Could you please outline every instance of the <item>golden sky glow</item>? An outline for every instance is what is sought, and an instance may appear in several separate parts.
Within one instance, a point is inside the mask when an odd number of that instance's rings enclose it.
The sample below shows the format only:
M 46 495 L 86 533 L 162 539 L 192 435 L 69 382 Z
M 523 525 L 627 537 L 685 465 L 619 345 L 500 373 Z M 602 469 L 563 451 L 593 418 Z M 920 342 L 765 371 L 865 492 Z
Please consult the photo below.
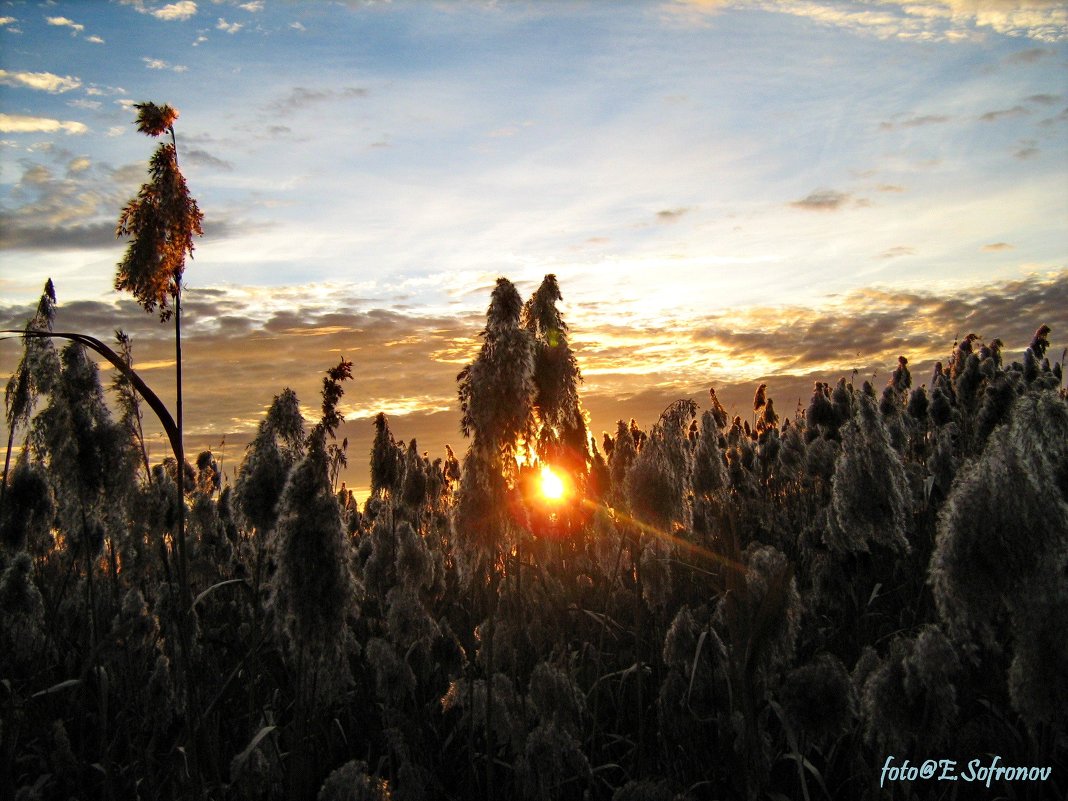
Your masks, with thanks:
M 1068 12 L 1053 0 L 912 0 L 905 2 L 746 0 L 555 3 L 252 3 L 227 6 L 231 25 L 220 30 L 208 4 L 188 4 L 188 14 L 164 14 L 165 1 L 145 0 L 142 13 L 125 3 L 14 4 L 0 25 L 0 314 L 5 328 L 22 327 L 48 276 L 56 281 L 60 327 L 107 338 L 120 326 L 133 336 L 135 362 L 163 397 L 173 391 L 171 331 L 112 289 L 124 244 L 113 237 L 118 211 L 144 181 L 152 145 L 134 132 L 131 104 L 146 99 L 180 108 L 177 132 L 181 164 L 205 217 L 205 232 L 185 273 L 185 416 L 191 449 L 227 443 L 226 465 L 234 468 L 273 395 L 290 385 L 310 418 L 316 415 L 323 371 L 343 357 L 354 361 L 354 380 L 345 386 L 350 485 L 366 486 L 371 416 L 384 410 L 396 435 L 437 456 L 448 442 L 461 454 L 455 375 L 477 354 L 491 288 L 503 274 L 528 298 L 548 272 L 558 275 L 594 436 L 631 416 L 646 426 L 676 397 L 704 401 L 713 383 L 732 412 L 745 413 L 756 382 L 766 382 L 782 414 L 807 401 L 813 382 L 856 372 L 879 383 L 904 354 L 919 374 L 967 333 L 1001 337 L 1016 355 L 1041 322 L 1053 327 L 1053 353 L 1068 325 Z M 0 378 L 18 362 L 19 341 L 0 342 Z

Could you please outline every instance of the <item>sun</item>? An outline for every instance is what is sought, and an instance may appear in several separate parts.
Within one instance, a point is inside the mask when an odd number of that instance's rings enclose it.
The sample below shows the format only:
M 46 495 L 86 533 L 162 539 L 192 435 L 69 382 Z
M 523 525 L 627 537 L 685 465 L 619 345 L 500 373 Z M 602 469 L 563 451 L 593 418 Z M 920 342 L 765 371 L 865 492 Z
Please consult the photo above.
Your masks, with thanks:
M 540 481 L 540 492 L 545 499 L 550 502 L 558 502 L 565 496 L 565 485 L 563 479 L 547 466 L 543 466 L 541 470 Z

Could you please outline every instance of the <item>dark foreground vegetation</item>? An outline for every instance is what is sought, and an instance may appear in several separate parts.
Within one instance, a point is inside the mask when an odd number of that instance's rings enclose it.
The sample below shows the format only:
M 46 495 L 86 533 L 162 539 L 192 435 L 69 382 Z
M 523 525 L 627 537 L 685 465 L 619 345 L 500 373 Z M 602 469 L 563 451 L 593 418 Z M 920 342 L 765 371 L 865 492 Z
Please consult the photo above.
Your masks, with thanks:
M 458 377 L 461 430 L 470 443 L 461 463 L 452 453 L 432 462 L 414 442 L 396 442 L 381 414 L 371 455 L 372 495 L 361 509 L 336 482 L 347 452 L 335 439 L 349 363 L 342 361 L 323 378 L 321 419 L 304 421 L 293 391 L 277 394 L 230 486 L 209 451 L 183 459 L 180 410 L 167 429 L 175 456 L 153 466 L 143 445 L 144 388 L 131 368 L 131 343 L 121 336 L 116 351 L 78 335 L 53 334 L 56 296 L 48 285 L 5 396 L 10 443 L 26 445 L 5 469 L 0 509 L 0 798 L 31 799 L 609 799 L 623 801 L 690 799 L 1063 798 L 1068 790 L 1068 411 L 1060 364 L 1050 365 L 1046 325 L 1021 353 L 1003 354 L 1001 341 L 968 336 L 923 380 L 913 379 L 904 357 L 884 387 L 842 379 L 816 385 L 807 407 L 782 416 L 761 384 L 748 419 L 730 419 L 712 391 L 703 410 L 691 401 L 672 403 L 649 430 L 621 420 L 612 436 L 589 437 L 556 279 L 550 275 L 526 303 L 505 278 L 494 289 L 478 356 Z M 143 235 L 120 267 L 120 283 L 147 307 L 180 320 L 181 259 L 172 258 L 162 282 L 141 272 L 140 259 L 169 247 L 168 214 L 186 215 L 181 250 L 200 223 L 195 204 L 158 204 L 175 186 L 176 154 L 164 152 L 156 185 L 121 220 Z M 997 756 L 1002 766 L 1053 768 L 1046 781 L 996 777 L 988 786 L 930 779 L 888 780 L 885 765 L 955 759 L 957 774 Z M 86 347 L 119 361 L 110 407 Z M 173 110 L 143 106 L 146 134 L 173 133 Z M 540 484 L 546 466 L 557 474 L 557 488 Z

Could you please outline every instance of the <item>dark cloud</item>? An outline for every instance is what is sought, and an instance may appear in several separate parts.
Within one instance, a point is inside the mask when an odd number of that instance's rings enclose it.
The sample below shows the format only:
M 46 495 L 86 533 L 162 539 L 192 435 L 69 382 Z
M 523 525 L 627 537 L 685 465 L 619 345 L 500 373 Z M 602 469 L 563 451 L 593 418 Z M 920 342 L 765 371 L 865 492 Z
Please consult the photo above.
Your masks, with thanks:
M 1011 350 L 1023 351 L 1038 325 L 1049 324 L 1062 336 L 1068 332 L 1068 272 L 1061 272 L 1050 279 L 1029 278 L 996 286 L 982 287 L 954 296 L 872 289 L 853 291 L 832 306 L 818 309 L 798 308 L 753 309 L 739 319 L 715 319 L 693 333 L 695 343 L 710 343 L 735 359 L 748 353 L 755 361 L 776 363 L 778 374 L 807 373 L 829 363 L 844 369 L 891 365 L 899 354 L 922 361 L 944 355 L 957 337 L 973 332 L 988 339 L 1000 337 Z
M 1016 117 L 1029 114 L 1030 112 L 1022 106 L 1017 105 L 1007 109 L 996 110 L 984 113 L 978 119 L 983 122 L 994 122 L 1003 119 Z
M 0 250 L 29 250 L 42 251 L 92 249 L 108 249 L 120 246 L 115 237 L 115 224 L 105 222 L 88 225 L 62 226 L 35 226 L 3 213 L 0 217 Z
M 1043 105 L 1052 105 L 1058 102 L 1060 98 L 1058 95 L 1048 94 L 1035 94 L 1025 98 L 1026 101 Z
M 340 102 L 368 96 L 368 90 L 361 87 L 346 87 L 339 89 L 315 89 L 304 87 L 294 87 L 283 97 L 271 104 L 270 109 L 271 113 L 286 116 L 315 105 Z
M 995 243 L 991 243 L 983 246 L 982 250 L 986 252 L 995 252 L 1013 249 L 1013 246 L 1004 242 L 997 242 Z
M 1013 153 L 1014 157 L 1020 160 L 1026 160 L 1037 156 L 1040 152 L 1033 140 L 1027 140 Z
M 190 163 L 199 166 L 211 168 L 226 171 L 233 171 L 233 164 L 215 156 L 203 149 L 197 149 L 186 149 L 181 153 L 181 157 L 184 163 Z
M 657 221 L 666 223 L 675 222 L 689 211 L 689 209 L 684 207 L 662 210 L 657 212 Z
M 851 199 L 851 194 L 828 189 L 820 189 L 812 192 L 804 198 L 790 203 L 793 207 L 806 210 L 819 211 L 837 211 Z
M 1020 51 L 1009 56 L 1005 59 L 1005 63 L 1014 65 L 1033 64 L 1054 55 L 1055 50 L 1037 47 Z
M 116 238 L 116 222 L 103 221 L 86 224 L 52 225 L 36 225 L 26 221 L 27 215 L 15 215 L 4 213 L 0 215 L 0 251 L 55 251 L 88 249 L 94 250 L 124 249 L 128 240 Z M 210 232 L 212 239 L 224 239 L 234 235 L 235 225 L 223 218 L 213 217 L 206 219 L 204 225 L 205 231 Z M 248 233 L 249 225 L 235 226 Z
M 1057 115 L 1057 116 L 1045 119 L 1041 121 L 1040 125 L 1047 127 L 1055 125 L 1063 122 L 1068 121 L 1068 106 Z
M 910 128 L 938 124 L 942 124 L 950 121 L 950 117 L 943 115 L 919 115 L 900 120 L 885 121 L 880 124 L 880 129 L 885 130 L 893 130 L 901 128 Z
M 885 251 L 879 255 L 879 259 L 889 259 L 915 255 L 916 251 L 914 248 L 906 246 L 895 246 Z

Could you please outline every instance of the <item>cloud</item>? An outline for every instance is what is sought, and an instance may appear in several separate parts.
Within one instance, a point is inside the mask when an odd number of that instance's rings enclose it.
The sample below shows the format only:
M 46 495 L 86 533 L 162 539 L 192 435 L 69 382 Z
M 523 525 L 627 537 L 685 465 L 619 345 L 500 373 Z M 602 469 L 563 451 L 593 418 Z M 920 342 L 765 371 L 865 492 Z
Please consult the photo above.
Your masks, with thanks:
M 68 75 L 63 77 L 47 72 L 10 72 L 0 68 L 0 84 L 16 87 L 28 88 L 47 92 L 53 94 L 65 93 L 82 86 L 80 79 Z
M 7 133 L 49 133 L 62 132 L 69 135 L 79 135 L 87 133 L 89 129 L 85 124 L 75 121 L 62 121 L 50 118 L 13 114 L 0 113 L 0 132 Z
M 104 44 L 106 40 L 96 35 L 92 35 L 87 37 L 86 37 L 85 41 L 96 44 Z
M 156 10 L 148 12 L 155 18 L 166 21 L 182 21 L 190 18 L 196 14 L 198 10 L 197 4 L 191 0 L 181 0 L 181 2 L 172 3 Z
M 215 156 L 205 150 L 197 148 L 187 149 L 182 151 L 182 160 L 186 163 L 191 163 L 200 166 L 229 171 L 233 170 L 233 165 L 229 162 Z
M 122 95 L 126 95 L 126 91 L 123 87 L 102 86 L 94 84 L 90 84 L 85 91 L 87 95 L 92 96 Z
M 63 236 L 62 231 L 77 229 L 81 234 L 92 233 L 88 241 L 94 245 L 99 245 L 98 231 L 87 231 L 86 227 L 96 225 L 109 204 L 112 209 L 120 208 L 121 201 L 112 186 L 110 191 L 94 191 L 94 182 L 87 159 L 72 158 L 67 161 L 64 177 L 58 177 L 45 165 L 24 163 L 23 174 L 10 192 L 10 197 L 20 205 L 12 209 L 4 208 L 0 213 L 0 249 L 48 249 L 72 247 L 79 241 L 75 235 Z M 113 238 L 115 225 L 109 224 Z
M 187 71 L 189 67 L 182 65 L 172 65 L 163 60 L 153 58 L 143 57 L 142 60 L 148 69 L 157 70 L 170 70 L 177 73 L 183 73 Z
M 820 189 L 812 192 L 804 198 L 790 203 L 793 207 L 805 210 L 818 211 L 836 211 L 843 207 L 851 198 L 851 194 L 828 189 Z
M 1021 143 L 1021 147 L 1014 152 L 1014 157 L 1019 160 L 1027 160 L 1038 155 L 1040 152 L 1034 140 L 1026 140 Z
M 70 107 L 93 111 L 101 110 L 102 104 L 100 101 L 96 101 L 84 99 L 76 99 L 69 102 Z
M 52 251 L 116 248 L 121 244 L 116 241 L 114 223 L 100 223 L 83 226 L 59 226 L 35 225 L 12 221 L 7 214 L 0 214 L 0 251 L 17 250 Z
M 914 248 L 905 246 L 895 246 L 885 251 L 879 255 L 879 259 L 890 259 L 916 255 L 916 251 Z
M 796 374 L 819 370 L 847 370 L 854 366 L 892 365 L 899 354 L 921 363 L 943 357 L 956 337 L 973 331 L 986 339 L 1003 338 L 1009 359 L 1022 352 L 1037 326 L 1065 319 L 1061 308 L 1068 308 L 1068 270 L 1049 277 L 1034 276 L 1001 284 L 964 287 L 951 294 L 928 292 L 903 292 L 878 288 L 856 290 L 819 307 L 755 307 L 712 320 L 707 327 L 694 331 L 694 341 L 721 349 L 728 354 L 773 367 L 772 372 Z M 1057 333 L 1063 338 L 1068 331 Z
M 144 181 L 146 173 L 144 163 L 115 168 L 102 164 L 96 164 L 87 156 L 73 153 L 53 145 L 48 154 L 54 166 L 21 160 L 22 173 L 7 194 L 5 206 L 0 209 L 0 249 L 45 252 L 79 249 L 112 249 L 118 246 L 115 236 L 115 222 L 118 212 Z
M 75 35 L 83 32 L 85 28 L 84 25 L 79 24 L 68 18 L 59 16 L 61 17 L 46 17 L 47 24 L 51 26 L 68 27 L 72 29 Z
M 234 34 L 241 30 L 244 27 L 242 23 L 234 22 L 231 23 L 222 18 L 219 18 L 216 25 L 216 29 L 223 31 L 228 34 Z
M 979 121 L 984 122 L 995 122 L 1002 119 L 1012 118 L 1029 114 L 1030 112 L 1019 104 L 1010 108 L 986 112 L 979 117 Z
M 115 237 L 115 221 L 119 211 L 145 180 L 146 172 L 144 163 L 135 163 L 116 168 L 103 164 L 94 164 L 90 158 L 53 147 L 51 153 L 55 168 L 25 160 L 21 162 L 23 172 L 7 195 L 9 202 L 0 211 L 0 250 L 47 252 L 86 249 L 91 250 L 112 249 L 125 245 Z M 214 241 L 221 241 L 232 235 L 235 224 L 217 212 L 208 215 L 204 225 L 206 234 Z M 211 166 L 209 153 L 183 150 L 183 159 L 190 156 L 190 164 Z M 242 222 L 240 226 L 243 233 L 255 233 L 257 226 Z
M 0 17 L 0 26 L 7 26 L 17 22 L 18 21 L 16 18 L 8 16 Z
M 893 130 L 903 128 L 912 128 L 945 123 L 949 121 L 950 117 L 943 115 L 929 114 L 915 116 L 899 121 L 885 121 L 879 124 L 880 129 L 885 130 Z
M 1005 242 L 998 242 L 989 244 L 983 246 L 982 249 L 985 252 L 998 252 L 1013 249 L 1013 246 Z
M 990 30 L 1001 35 L 1047 42 L 1059 42 L 1068 39 L 1068 11 L 1061 0 L 887 0 L 874 4 L 851 0 L 836 2 L 812 0 L 674 0 L 665 7 L 680 18 L 700 21 L 703 14 L 715 14 L 730 8 L 760 8 L 763 12 L 785 14 L 808 20 L 816 24 L 843 29 L 859 35 L 922 41 L 960 41 L 977 39 Z
M 351 86 L 340 89 L 312 89 L 304 87 L 294 87 L 285 96 L 271 104 L 270 111 L 275 114 L 284 115 L 292 114 L 318 104 L 367 97 L 368 91 L 364 88 Z
M 251 2 L 247 2 L 240 5 L 239 8 L 251 13 L 257 13 L 263 10 L 264 6 L 263 0 L 252 0 Z
M 665 209 L 657 212 L 657 218 L 659 222 L 666 223 L 675 222 L 689 211 L 689 209 L 684 207 L 678 207 L 680 208 L 669 209 Z
M 1029 49 L 1017 52 L 1009 56 L 1005 59 L 1006 63 L 1015 65 L 1028 64 L 1032 64 L 1054 55 L 1054 51 L 1046 48 L 1029 48 Z

